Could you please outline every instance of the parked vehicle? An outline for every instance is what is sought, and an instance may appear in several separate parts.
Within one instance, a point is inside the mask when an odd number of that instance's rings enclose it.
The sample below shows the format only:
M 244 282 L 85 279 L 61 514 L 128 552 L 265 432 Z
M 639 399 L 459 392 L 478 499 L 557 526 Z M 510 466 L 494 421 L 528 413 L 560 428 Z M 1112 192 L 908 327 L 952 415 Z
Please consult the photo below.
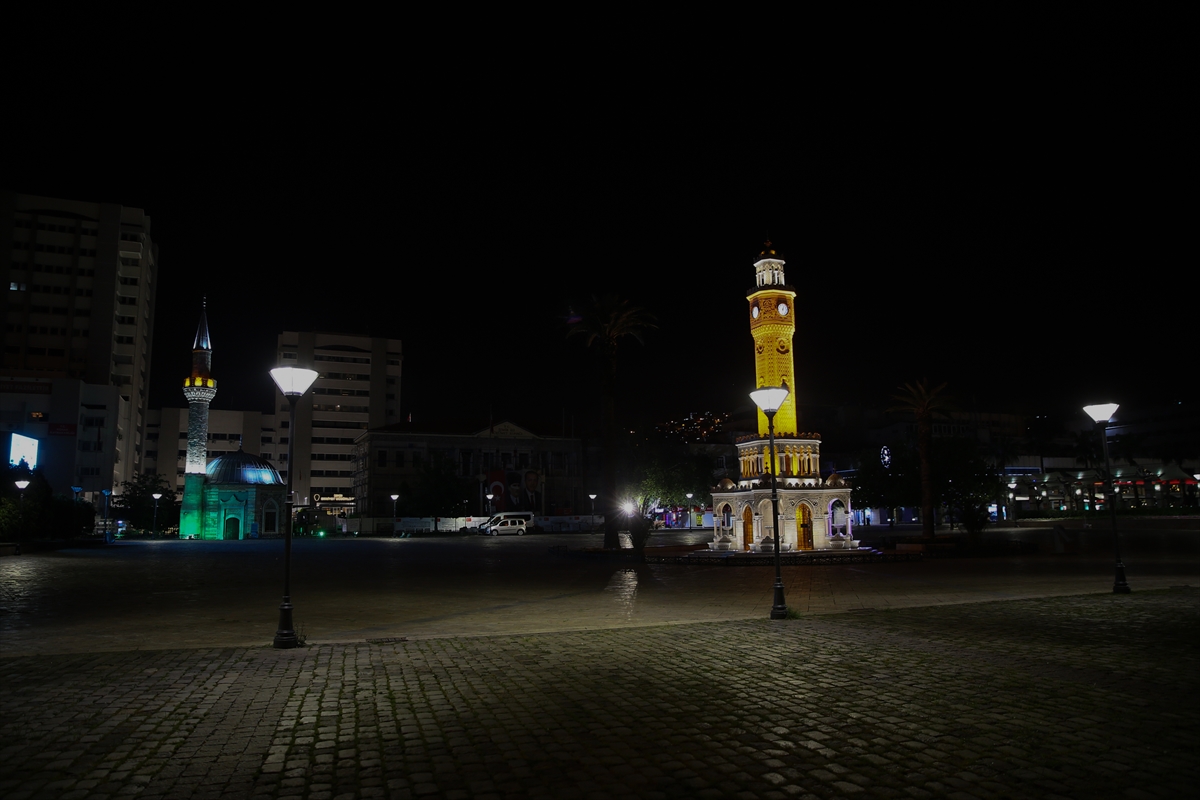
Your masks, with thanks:
M 496 535 L 491 533 L 492 528 L 497 525 L 506 520 L 520 520 L 523 524 L 523 529 L 531 525 L 535 513 L 526 511 L 517 511 L 515 512 L 501 512 L 494 515 L 487 520 L 484 524 L 479 527 L 479 533 L 486 535 Z
M 489 526 L 488 533 L 492 536 L 515 534 L 519 536 L 525 534 L 526 530 L 526 520 L 517 518 L 507 518 L 499 520 L 496 524 Z

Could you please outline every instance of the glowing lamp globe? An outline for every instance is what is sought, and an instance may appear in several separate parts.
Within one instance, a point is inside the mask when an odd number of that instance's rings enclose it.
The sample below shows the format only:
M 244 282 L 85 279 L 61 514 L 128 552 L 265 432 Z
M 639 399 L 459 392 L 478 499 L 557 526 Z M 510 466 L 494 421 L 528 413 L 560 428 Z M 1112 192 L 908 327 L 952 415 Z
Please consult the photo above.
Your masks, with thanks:
M 300 397 L 308 390 L 318 377 L 318 372 L 310 369 L 295 367 L 278 367 L 270 371 L 271 377 L 283 395 Z
M 751 398 L 763 413 L 770 415 L 778 411 L 788 397 L 789 392 L 786 387 L 764 387 L 750 393 Z
M 1109 421 L 1120 405 L 1113 403 L 1084 406 L 1083 410 L 1097 423 Z

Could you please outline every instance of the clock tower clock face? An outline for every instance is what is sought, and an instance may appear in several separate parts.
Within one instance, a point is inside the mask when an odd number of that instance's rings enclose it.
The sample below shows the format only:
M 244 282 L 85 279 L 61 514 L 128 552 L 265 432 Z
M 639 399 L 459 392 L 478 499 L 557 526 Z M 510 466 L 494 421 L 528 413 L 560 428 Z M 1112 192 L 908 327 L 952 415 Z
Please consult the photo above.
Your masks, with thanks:
M 777 307 L 778 309 L 778 313 L 782 316 L 786 316 L 789 311 L 788 305 L 784 302 L 780 302 Z
M 883 446 L 880 451 L 880 459 L 881 463 L 885 468 L 890 467 L 891 461 L 891 457 L 890 448 L 886 446 Z
M 752 306 L 751 313 L 753 318 L 758 319 L 760 312 L 759 305 Z

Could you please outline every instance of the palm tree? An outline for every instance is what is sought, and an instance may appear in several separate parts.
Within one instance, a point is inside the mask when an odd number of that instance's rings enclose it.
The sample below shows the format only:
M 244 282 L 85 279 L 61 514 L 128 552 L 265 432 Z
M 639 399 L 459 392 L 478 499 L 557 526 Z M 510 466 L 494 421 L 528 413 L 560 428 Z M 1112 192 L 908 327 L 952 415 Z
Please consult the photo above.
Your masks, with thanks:
M 568 337 L 583 337 L 586 345 L 597 353 L 601 362 L 602 431 L 604 454 L 603 487 L 603 507 L 605 511 L 605 549 L 615 549 L 619 547 L 617 520 L 619 511 L 615 460 L 616 438 L 615 403 L 617 376 L 617 352 L 619 343 L 624 339 L 631 338 L 642 344 L 644 331 L 657 327 L 653 316 L 630 301 L 613 294 L 598 298 L 593 296 L 590 306 L 583 311 L 568 331 Z
M 930 390 L 926 379 L 914 383 L 907 383 L 897 389 L 900 393 L 891 398 L 900 404 L 887 410 L 894 412 L 912 413 L 916 421 L 918 453 L 919 458 L 922 508 L 922 528 L 924 537 L 932 539 L 934 535 L 933 509 L 934 505 L 930 463 L 930 453 L 932 437 L 932 420 L 935 415 L 945 415 L 953 406 L 948 397 L 942 394 L 947 384 L 943 383 Z

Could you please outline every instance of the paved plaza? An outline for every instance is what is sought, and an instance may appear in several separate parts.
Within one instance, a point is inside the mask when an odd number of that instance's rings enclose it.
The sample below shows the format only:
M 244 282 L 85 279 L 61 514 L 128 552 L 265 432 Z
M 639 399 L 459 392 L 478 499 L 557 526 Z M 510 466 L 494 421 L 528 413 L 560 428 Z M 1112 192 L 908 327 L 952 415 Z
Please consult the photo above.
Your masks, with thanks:
M 1084 546 L 1082 554 L 784 568 L 789 603 L 800 618 L 770 622 L 770 568 L 649 565 L 549 552 L 563 537 L 299 543 L 296 549 L 297 620 L 306 626 L 310 646 L 288 652 L 270 648 L 279 596 L 278 542 L 137 544 L 0 559 L 0 796 L 7 798 L 161 797 L 165 798 L 540 797 L 1184 797 L 1199 783 L 1196 685 L 1200 669 L 1200 561 L 1191 547 L 1133 538 L 1126 559 L 1134 595 L 1109 595 L 1112 561 Z

